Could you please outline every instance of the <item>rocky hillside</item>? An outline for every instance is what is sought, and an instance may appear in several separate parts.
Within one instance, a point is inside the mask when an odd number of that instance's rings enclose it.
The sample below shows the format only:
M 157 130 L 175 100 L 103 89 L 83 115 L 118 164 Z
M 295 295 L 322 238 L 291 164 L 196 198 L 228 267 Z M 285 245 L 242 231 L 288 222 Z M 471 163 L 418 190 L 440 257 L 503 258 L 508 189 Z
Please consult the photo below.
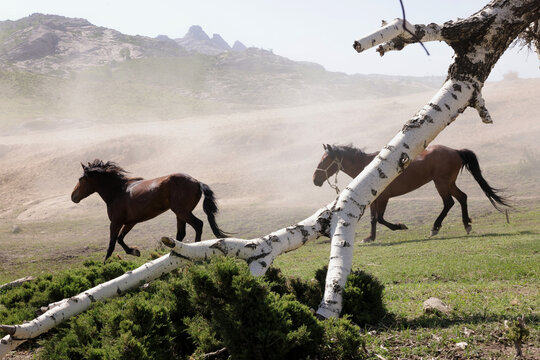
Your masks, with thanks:
M 96 26 L 84 19 L 70 18 L 53 15 L 35 14 L 16 21 L 9 21 L 0 22 L 0 59 L 4 67 L 8 64 L 27 71 L 45 73 L 64 73 L 86 67 L 151 57 L 179 57 L 194 53 L 210 55 L 216 55 L 226 52 L 233 51 L 237 52 L 246 50 L 246 46 L 237 40 L 232 48 L 219 34 L 214 34 L 211 39 L 199 25 L 192 26 L 184 38 L 171 39 L 166 35 L 161 35 L 155 38 L 125 35 L 115 30 Z
M 28 17 L 15 21 L 8 21 L 0 22 L 0 61 L 4 64 L 11 64 L 20 69 L 28 71 L 44 73 L 57 72 L 61 73 L 86 67 L 152 56 L 182 56 L 186 54 L 186 50 L 170 39 L 154 39 L 142 36 L 133 36 L 125 35 L 115 30 L 93 25 L 84 19 L 69 18 L 53 15 L 34 14 Z
M 294 61 L 265 50 L 246 46 L 237 40 L 232 47 L 218 34 L 209 37 L 200 26 L 192 26 L 183 38 L 173 40 L 164 34 L 155 38 L 125 35 L 115 30 L 96 26 L 85 20 L 52 15 L 34 14 L 21 20 L 0 22 L 0 106 L 4 110 L 0 117 L 0 125 L 7 122 L 16 123 L 22 119 L 49 118 L 89 118 L 93 121 L 141 118 L 168 119 L 203 114 L 272 107 L 292 106 L 343 100 L 397 95 L 435 89 L 443 79 L 367 76 L 328 72 L 318 64 Z
M 246 46 L 237 40 L 232 47 L 218 34 L 213 34 L 212 39 L 207 35 L 201 27 L 197 25 L 190 26 L 190 28 L 184 38 L 175 39 L 176 42 L 188 51 L 192 51 L 198 53 L 210 55 L 215 55 L 230 51 L 240 52 L 247 50 Z

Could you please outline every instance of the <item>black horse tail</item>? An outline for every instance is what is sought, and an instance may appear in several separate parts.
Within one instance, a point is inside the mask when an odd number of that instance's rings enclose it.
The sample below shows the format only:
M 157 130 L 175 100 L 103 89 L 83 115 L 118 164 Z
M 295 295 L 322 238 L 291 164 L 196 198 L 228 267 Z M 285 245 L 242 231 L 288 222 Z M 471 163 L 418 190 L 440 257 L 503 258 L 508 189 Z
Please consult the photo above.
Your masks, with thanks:
M 200 183 L 200 187 L 204 197 L 203 205 L 203 209 L 207 216 L 212 231 L 217 238 L 224 238 L 229 237 L 230 234 L 225 232 L 221 230 L 217 224 L 215 219 L 215 215 L 219 210 L 217 206 L 213 191 L 211 190 L 209 186 L 203 183 Z
M 471 150 L 465 149 L 457 150 L 462 160 L 462 170 L 465 166 L 469 172 L 470 172 L 492 204 L 498 211 L 502 212 L 502 209 L 498 206 L 501 205 L 508 207 L 512 207 L 508 203 L 507 199 L 498 194 L 498 193 L 502 192 L 498 189 L 492 188 L 487 182 L 482 175 L 478 160 L 475 154 Z

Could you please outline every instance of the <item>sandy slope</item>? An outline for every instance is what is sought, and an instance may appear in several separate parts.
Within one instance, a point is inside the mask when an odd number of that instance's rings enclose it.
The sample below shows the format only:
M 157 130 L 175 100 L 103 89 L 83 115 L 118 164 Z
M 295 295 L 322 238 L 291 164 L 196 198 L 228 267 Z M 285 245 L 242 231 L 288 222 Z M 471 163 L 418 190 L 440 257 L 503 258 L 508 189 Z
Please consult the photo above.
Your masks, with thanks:
M 136 175 L 151 177 L 173 172 L 185 172 L 215 187 L 223 205 L 242 206 L 250 204 L 267 205 L 302 201 L 304 206 L 322 204 L 328 197 L 329 189 L 315 189 L 311 184 L 312 172 L 322 153 L 321 143 L 352 143 L 373 151 L 379 148 L 397 132 L 403 122 L 427 101 L 433 94 L 422 94 L 375 100 L 362 100 L 282 109 L 258 111 L 224 116 L 193 117 L 176 121 L 107 125 L 60 123 L 52 129 L 13 131 L 0 135 L 0 216 L 22 220 L 43 219 L 55 216 L 65 216 L 82 206 L 92 209 L 87 203 L 77 207 L 69 202 L 69 194 L 80 173 L 79 161 L 90 161 L 96 158 L 116 161 Z M 473 110 L 469 110 L 445 131 L 436 141 L 456 148 L 467 147 L 477 152 L 484 167 L 488 168 L 518 162 L 528 150 L 539 151 L 540 120 L 536 112 L 540 105 L 540 80 L 522 80 L 511 82 L 488 83 L 485 90 L 487 104 L 495 121 L 494 125 L 483 125 Z

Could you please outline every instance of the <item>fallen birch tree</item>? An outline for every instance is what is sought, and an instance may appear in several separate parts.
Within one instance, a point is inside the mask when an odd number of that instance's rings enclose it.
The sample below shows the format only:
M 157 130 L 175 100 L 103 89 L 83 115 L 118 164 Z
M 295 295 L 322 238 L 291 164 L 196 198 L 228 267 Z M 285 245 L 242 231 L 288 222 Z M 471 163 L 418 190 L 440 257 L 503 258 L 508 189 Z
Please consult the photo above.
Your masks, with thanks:
M 470 17 L 440 24 L 412 25 L 401 19 L 397 19 L 371 34 L 356 41 L 353 47 L 359 52 L 378 46 L 377 51 L 382 55 L 389 51 L 400 50 L 407 45 L 420 41 L 444 41 L 456 51 L 444 85 L 420 111 L 404 124 L 395 137 L 384 147 L 376 158 L 339 194 L 338 198 L 303 221 L 260 238 L 247 240 L 229 238 L 210 240 L 197 243 L 184 243 L 165 237 L 162 242 L 173 249 L 170 253 L 106 283 L 99 285 L 76 296 L 50 305 L 43 314 L 31 321 L 20 325 L 0 325 L 8 335 L 0 341 L 0 357 L 26 340 L 42 334 L 67 319 L 88 309 L 94 301 L 113 296 L 140 285 L 193 260 L 206 259 L 210 256 L 225 255 L 233 256 L 246 260 L 253 275 L 263 275 L 277 256 L 296 249 L 315 237 L 326 236 L 331 237 L 331 250 L 324 296 L 317 312 L 321 318 L 338 317 L 342 307 L 342 291 L 352 266 L 355 231 L 355 226 L 371 203 L 442 130 L 451 123 L 468 107 L 476 108 L 484 123 L 492 122 L 481 93 L 484 83 L 493 67 L 503 53 L 517 37 L 523 37 L 526 42 L 535 44 L 538 53 L 540 6 L 539 0 L 494 0 Z

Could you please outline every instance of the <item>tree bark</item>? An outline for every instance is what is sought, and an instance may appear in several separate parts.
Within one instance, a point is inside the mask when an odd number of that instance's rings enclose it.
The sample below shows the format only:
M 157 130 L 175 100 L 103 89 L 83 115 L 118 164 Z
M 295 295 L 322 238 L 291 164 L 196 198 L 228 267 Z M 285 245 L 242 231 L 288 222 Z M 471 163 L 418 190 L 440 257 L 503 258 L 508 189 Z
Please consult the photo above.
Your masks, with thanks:
M 35 277 L 31 276 L 28 276 L 21 278 L 5 284 L 1 285 L 0 286 L 0 290 L 5 289 L 9 289 L 17 287 L 22 285 L 23 283 L 35 280 Z
M 481 95 L 481 89 L 495 63 L 516 37 L 540 18 L 540 0 L 494 0 L 467 19 L 447 22 L 443 24 L 415 25 L 405 24 L 422 41 L 445 40 L 455 51 L 454 60 L 449 69 L 446 82 L 433 98 L 411 119 L 406 122 L 396 136 L 384 147 L 376 158 L 340 194 L 338 198 L 305 220 L 293 226 L 279 230 L 263 237 L 251 240 L 231 239 L 218 239 L 196 243 L 187 244 L 168 238 L 163 239 L 164 243 L 173 248 L 171 253 L 144 265 L 137 269 L 71 298 L 50 305 L 45 313 L 32 321 L 21 325 L 0 327 L 9 334 L 0 341 L 0 356 L 4 355 L 23 341 L 43 333 L 66 319 L 87 309 L 93 301 L 115 295 L 155 278 L 191 260 L 208 258 L 213 255 L 232 255 L 246 260 L 253 275 L 263 275 L 275 258 L 281 254 L 298 248 L 314 237 L 325 235 L 331 237 L 331 250 L 324 297 L 316 313 L 325 318 L 339 316 L 342 305 L 342 291 L 352 266 L 355 225 L 372 202 L 438 134 L 469 106 L 476 108 L 484 122 L 491 123 L 491 118 Z M 360 52 L 380 44 L 379 51 L 382 56 L 386 51 L 398 50 L 417 41 L 403 29 L 403 20 L 398 20 L 355 42 L 354 47 Z

